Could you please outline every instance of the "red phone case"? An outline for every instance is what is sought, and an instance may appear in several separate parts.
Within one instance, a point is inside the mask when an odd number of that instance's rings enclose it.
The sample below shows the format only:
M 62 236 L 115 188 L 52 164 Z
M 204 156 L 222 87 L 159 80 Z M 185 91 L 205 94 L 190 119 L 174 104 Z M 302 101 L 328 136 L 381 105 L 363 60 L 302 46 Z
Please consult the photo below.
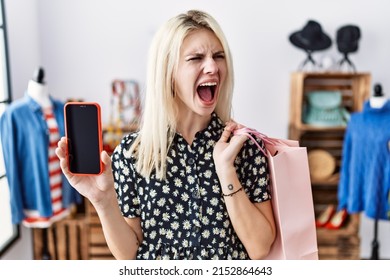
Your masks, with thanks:
M 97 109 L 97 115 L 98 131 L 99 139 L 98 143 L 99 147 L 99 158 L 100 160 L 100 155 L 103 150 L 102 135 L 101 114 L 101 109 L 99 104 L 95 102 L 67 102 L 64 107 L 65 125 L 65 135 L 67 139 L 68 139 L 67 123 L 67 116 L 66 109 L 68 106 L 77 105 L 95 106 Z M 74 173 L 69 170 L 70 173 L 74 175 L 83 176 L 89 176 L 100 175 L 103 171 L 103 164 L 101 160 L 100 161 L 100 172 L 91 174 L 85 173 Z M 67 141 L 67 145 L 66 156 L 68 167 L 70 166 L 69 163 L 68 140 Z

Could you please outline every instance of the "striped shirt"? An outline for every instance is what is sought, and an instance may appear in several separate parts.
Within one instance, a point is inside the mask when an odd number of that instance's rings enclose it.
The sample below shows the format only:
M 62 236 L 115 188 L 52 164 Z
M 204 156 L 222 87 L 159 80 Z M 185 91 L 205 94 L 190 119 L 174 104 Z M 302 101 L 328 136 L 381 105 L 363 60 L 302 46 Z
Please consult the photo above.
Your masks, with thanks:
M 25 209 L 24 212 L 27 217 L 23 220 L 23 224 L 28 227 L 36 227 L 43 228 L 51 226 L 52 223 L 63 218 L 69 214 L 69 210 L 64 208 L 62 202 L 62 171 L 61 171 L 59 158 L 56 156 L 55 151 L 57 144 L 60 139 L 60 136 L 57 122 L 53 113 L 52 108 L 46 108 L 43 112 L 47 125 L 49 138 L 48 155 L 48 164 L 51 200 L 53 214 L 49 217 L 44 217 L 40 216 L 38 211 Z

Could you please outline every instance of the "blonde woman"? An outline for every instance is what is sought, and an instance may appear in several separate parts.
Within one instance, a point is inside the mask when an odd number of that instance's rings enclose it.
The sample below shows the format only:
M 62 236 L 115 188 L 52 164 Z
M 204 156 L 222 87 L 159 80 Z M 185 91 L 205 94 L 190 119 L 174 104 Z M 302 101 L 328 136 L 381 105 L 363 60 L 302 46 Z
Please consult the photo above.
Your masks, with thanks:
M 72 176 L 68 171 L 65 158 L 65 138 L 59 142 L 57 154 L 61 160 L 62 169 L 72 185 L 94 205 L 100 218 L 107 243 L 116 259 L 261 259 L 267 255 L 275 237 L 275 227 L 269 192 L 269 176 L 266 156 L 244 136 L 233 136 L 232 132 L 240 126 L 231 120 L 231 107 L 233 87 L 233 66 L 228 44 L 218 23 L 205 12 L 192 10 L 171 19 L 157 32 L 150 50 L 144 112 L 139 131 L 125 136 L 110 158 L 104 151 L 101 157 L 105 167 L 104 173 L 98 177 Z

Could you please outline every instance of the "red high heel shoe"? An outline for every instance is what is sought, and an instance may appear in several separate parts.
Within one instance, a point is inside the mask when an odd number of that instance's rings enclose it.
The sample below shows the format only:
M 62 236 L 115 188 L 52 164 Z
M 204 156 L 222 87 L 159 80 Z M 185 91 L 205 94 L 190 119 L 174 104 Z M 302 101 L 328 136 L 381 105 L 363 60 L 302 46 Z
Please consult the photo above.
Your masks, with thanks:
M 329 222 L 336 211 L 335 206 L 333 205 L 329 205 L 320 215 L 316 220 L 316 227 L 323 227 Z
M 332 218 L 325 226 L 327 229 L 331 229 L 333 230 L 341 228 L 344 224 L 348 216 L 346 209 L 341 209 L 343 210 L 338 211 Z

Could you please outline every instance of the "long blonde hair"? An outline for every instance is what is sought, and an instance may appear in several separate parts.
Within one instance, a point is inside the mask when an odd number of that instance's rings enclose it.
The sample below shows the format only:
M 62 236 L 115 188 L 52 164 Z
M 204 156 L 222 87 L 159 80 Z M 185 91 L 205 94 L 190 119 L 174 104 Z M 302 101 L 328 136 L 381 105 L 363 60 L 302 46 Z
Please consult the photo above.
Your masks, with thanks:
M 191 10 L 186 13 L 180 14 L 166 22 L 158 31 L 153 40 L 149 51 L 149 55 L 144 112 L 142 118 L 139 134 L 131 148 L 129 153 L 133 153 L 137 159 L 136 166 L 137 171 L 146 178 L 150 178 L 151 172 L 155 170 L 156 178 L 161 180 L 165 179 L 166 171 L 166 160 L 168 151 L 176 132 L 177 110 L 176 103 L 174 100 L 174 88 L 173 84 L 175 71 L 177 67 L 179 59 L 181 45 L 188 34 L 194 30 L 207 29 L 213 32 L 219 40 L 223 48 L 227 65 L 227 75 L 218 100 L 215 111 L 220 118 L 225 122 L 230 120 L 232 105 L 233 82 L 234 78 L 232 60 L 230 50 L 226 39 L 218 23 L 208 14 L 204 12 L 195 10 Z

